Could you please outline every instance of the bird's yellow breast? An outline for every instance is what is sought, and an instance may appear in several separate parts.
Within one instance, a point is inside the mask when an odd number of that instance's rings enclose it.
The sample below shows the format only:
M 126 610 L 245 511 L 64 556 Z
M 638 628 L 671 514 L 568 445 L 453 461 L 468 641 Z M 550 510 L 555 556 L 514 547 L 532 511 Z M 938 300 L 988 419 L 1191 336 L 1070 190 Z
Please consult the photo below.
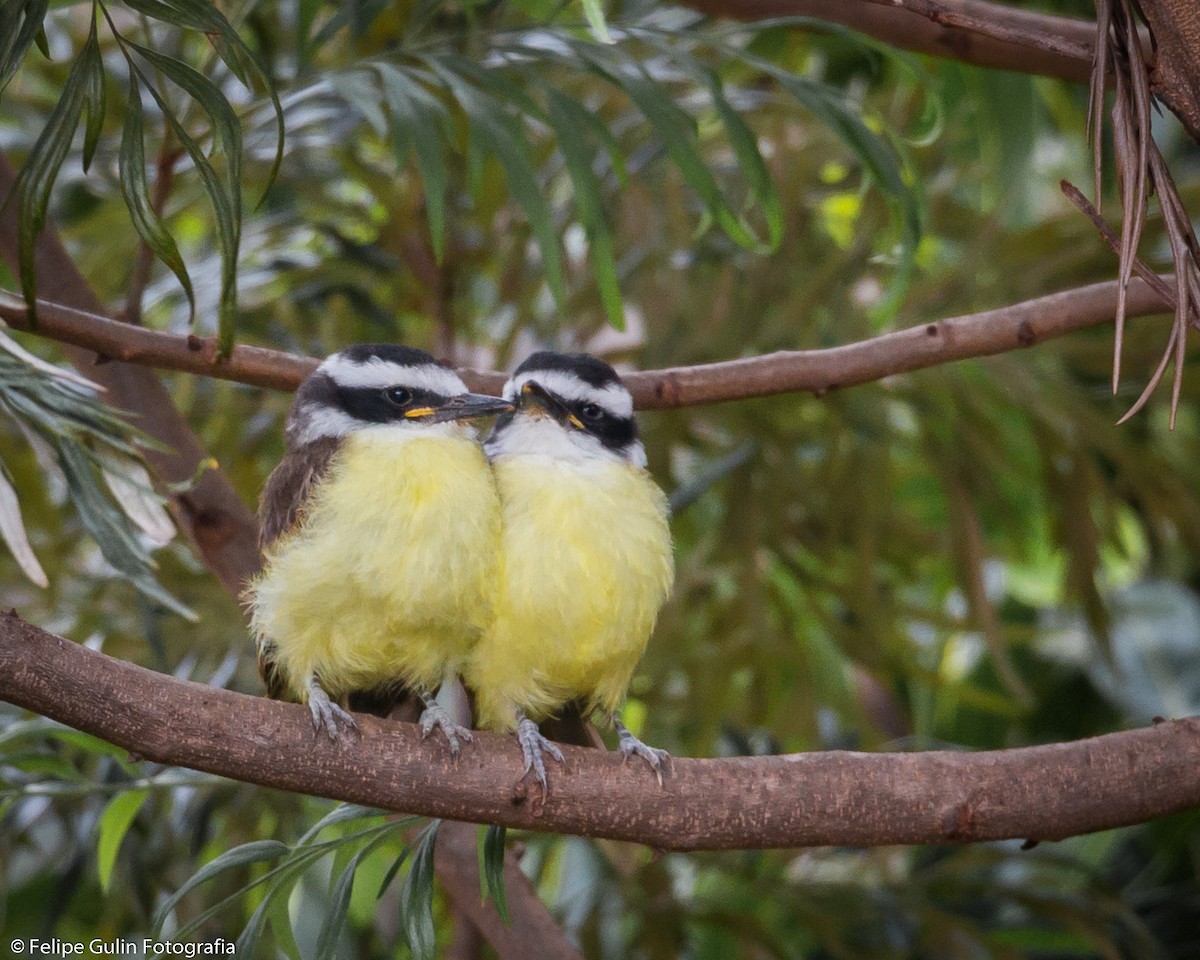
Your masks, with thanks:
M 673 582 L 673 560 L 665 496 L 645 471 L 623 462 L 606 461 L 578 464 L 539 456 L 504 456 L 493 463 L 502 504 L 503 524 L 494 621 L 469 660 L 466 678 L 477 694 L 477 713 L 483 726 L 512 729 L 515 706 L 534 719 L 546 716 L 568 701 L 581 699 L 599 708 L 614 710 L 623 696 Z
M 490 468 L 478 444 L 465 433 L 412 438 L 362 431 L 348 436 L 318 487 L 298 529 L 282 537 L 265 558 L 265 570 L 250 592 L 254 631 L 277 646 L 277 659 L 293 696 L 303 699 L 305 678 L 315 672 L 331 696 L 394 681 L 435 687 L 447 666 L 455 669 L 490 620 L 490 595 L 500 528 L 499 502 Z

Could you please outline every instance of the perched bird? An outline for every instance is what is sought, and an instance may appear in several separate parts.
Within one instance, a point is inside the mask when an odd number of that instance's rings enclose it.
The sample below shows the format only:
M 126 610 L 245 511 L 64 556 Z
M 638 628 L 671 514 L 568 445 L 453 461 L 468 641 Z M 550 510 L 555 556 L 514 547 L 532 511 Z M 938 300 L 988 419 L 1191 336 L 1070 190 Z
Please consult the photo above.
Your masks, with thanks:
M 577 705 L 585 717 L 597 709 L 612 717 L 624 755 L 643 757 L 660 777 L 667 753 L 644 745 L 627 730 L 616 713 L 673 583 L 673 558 L 666 497 L 649 475 L 633 414 L 632 397 L 610 365 L 590 355 L 538 352 L 524 360 L 502 392 L 516 407 L 500 417 L 484 446 L 496 476 L 504 518 L 493 621 L 468 658 L 463 678 L 474 692 L 477 717 L 481 727 L 516 732 L 529 770 L 547 787 L 543 753 L 562 761 L 560 750 L 540 733 L 535 722 Z
M 269 478 L 259 506 L 264 569 L 247 590 L 260 671 L 270 696 L 308 703 L 315 728 L 336 741 L 340 728 L 358 729 L 343 706 L 353 694 L 371 701 L 393 701 L 410 689 L 426 704 L 420 721 L 426 735 L 440 727 L 454 752 L 470 732 L 452 722 L 431 696 L 448 672 L 456 670 L 490 619 L 492 586 L 500 536 L 500 511 L 495 481 L 470 420 L 511 410 L 512 403 L 468 392 L 460 378 L 421 350 L 395 345 L 356 345 L 329 356 L 299 388 L 286 423 L 286 455 Z

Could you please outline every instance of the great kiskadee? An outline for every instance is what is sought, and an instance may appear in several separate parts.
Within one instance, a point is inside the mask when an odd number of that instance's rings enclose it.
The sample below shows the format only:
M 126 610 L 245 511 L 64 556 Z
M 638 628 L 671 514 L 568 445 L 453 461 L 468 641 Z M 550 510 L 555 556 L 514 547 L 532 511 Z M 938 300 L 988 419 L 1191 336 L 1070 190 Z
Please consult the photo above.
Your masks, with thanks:
M 344 706 L 353 693 L 374 702 L 395 700 L 407 689 L 419 694 L 426 707 L 420 721 L 425 735 L 440 726 L 456 754 L 459 739 L 471 739 L 431 698 L 447 672 L 456 670 L 489 621 L 500 532 L 500 510 L 495 481 L 470 420 L 513 409 L 509 402 L 468 392 L 461 379 L 422 350 L 393 345 L 356 345 L 329 356 L 299 388 L 285 425 L 286 455 L 269 478 L 259 506 L 264 570 L 247 589 L 260 671 L 270 696 L 308 703 L 315 728 L 336 741 L 340 729 L 358 729 Z
M 538 352 L 526 359 L 507 383 L 502 394 L 516 405 L 514 413 L 501 415 L 484 446 L 495 473 L 504 517 L 493 622 L 469 656 L 463 678 L 474 693 L 479 726 L 517 732 L 528 774 L 532 769 L 545 791 L 546 776 L 543 753 L 562 761 L 559 749 L 539 732 L 535 721 L 550 718 L 566 706 L 578 704 L 584 716 L 597 709 L 612 717 L 624 756 L 643 756 L 660 778 L 666 752 L 646 746 L 627 730 L 616 713 L 672 585 L 674 568 L 666 497 L 650 476 L 634 419 L 632 397 L 610 365 L 590 355 Z

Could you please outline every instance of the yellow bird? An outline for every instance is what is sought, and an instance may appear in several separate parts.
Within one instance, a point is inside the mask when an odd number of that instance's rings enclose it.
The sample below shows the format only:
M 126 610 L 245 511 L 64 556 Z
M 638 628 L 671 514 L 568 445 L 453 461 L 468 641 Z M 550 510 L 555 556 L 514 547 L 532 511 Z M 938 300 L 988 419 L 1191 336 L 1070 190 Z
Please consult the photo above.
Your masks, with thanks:
M 260 668 L 270 696 L 308 703 L 315 728 L 336 741 L 340 729 L 358 729 L 344 706 L 353 694 L 369 701 L 394 701 L 406 690 L 416 691 L 426 706 L 420 721 L 425 735 L 441 727 L 454 753 L 470 733 L 453 722 L 431 697 L 448 672 L 456 671 L 491 619 L 491 594 L 500 534 L 500 507 L 492 472 L 469 420 L 513 409 L 507 401 L 469 393 L 460 378 L 421 350 L 395 345 L 357 345 L 329 356 L 299 388 L 286 424 L 287 454 L 270 476 L 259 506 L 264 569 L 246 591 Z
M 504 387 L 504 397 L 516 404 L 515 412 L 501 416 L 484 446 L 494 470 L 502 505 L 503 527 L 493 622 L 467 660 L 464 679 L 474 693 L 479 726 L 517 733 L 527 767 L 546 788 L 544 753 L 561 762 L 561 751 L 540 733 L 535 721 L 550 718 L 569 705 L 578 705 L 585 716 L 598 709 L 613 719 L 624 755 L 644 757 L 659 777 L 667 754 L 642 743 L 627 730 L 616 713 L 673 584 L 674 567 L 666 497 L 650 476 L 634 419 L 632 397 L 609 365 L 591 355 L 538 352 L 524 361 Z

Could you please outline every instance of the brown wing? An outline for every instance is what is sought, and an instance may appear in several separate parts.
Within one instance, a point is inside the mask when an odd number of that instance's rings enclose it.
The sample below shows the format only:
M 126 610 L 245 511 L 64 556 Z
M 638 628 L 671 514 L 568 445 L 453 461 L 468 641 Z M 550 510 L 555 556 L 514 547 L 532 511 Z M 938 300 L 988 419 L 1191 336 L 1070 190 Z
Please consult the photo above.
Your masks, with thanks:
M 259 549 L 264 555 L 279 538 L 302 522 L 313 491 L 326 472 L 338 448 L 338 439 L 322 438 L 289 452 L 270 475 L 259 502 Z M 286 686 L 278 668 L 275 643 L 266 638 L 259 638 L 256 648 L 258 669 L 270 698 L 279 699 L 286 694 Z
M 260 533 L 259 538 L 260 551 L 265 553 L 279 536 L 289 531 L 302 520 L 312 492 L 327 470 L 339 446 L 338 438 L 320 438 L 288 453 L 271 474 L 260 499 L 259 508 Z

